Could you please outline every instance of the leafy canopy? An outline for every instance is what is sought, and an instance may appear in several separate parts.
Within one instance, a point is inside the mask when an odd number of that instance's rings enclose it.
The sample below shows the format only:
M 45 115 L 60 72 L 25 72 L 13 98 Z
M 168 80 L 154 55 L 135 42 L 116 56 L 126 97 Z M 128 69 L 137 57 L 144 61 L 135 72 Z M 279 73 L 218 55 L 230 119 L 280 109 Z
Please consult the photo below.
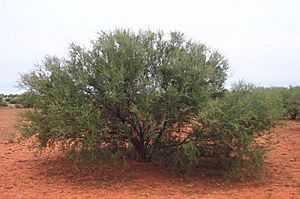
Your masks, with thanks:
M 160 142 L 175 142 L 177 138 L 173 134 L 177 131 L 178 127 L 189 123 L 205 105 L 210 98 L 222 95 L 224 82 L 226 78 L 227 62 L 219 52 L 208 49 L 205 45 L 185 39 L 184 34 L 173 32 L 166 36 L 161 32 L 142 31 L 137 34 L 126 30 L 117 30 L 113 32 L 100 32 L 98 39 L 92 42 L 92 48 L 88 50 L 72 44 L 70 48 L 69 58 L 61 60 L 55 57 L 46 57 L 45 61 L 34 71 L 22 77 L 23 84 L 37 96 L 36 110 L 31 119 L 33 122 L 30 127 L 26 129 L 28 136 L 38 132 L 38 136 L 43 147 L 55 142 L 68 140 L 66 144 L 70 146 L 78 144 L 89 150 L 110 144 L 120 146 L 130 143 L 137 152 L 140 159 L 145 160 Z
M 211 155 L 215 156 L 222 161 L 238 156 L 241 161 L 245 155 L 255 160 L 262 155 L 252 144 L 257 133 L 267 131 L 274 123 L 274 118 L 271 113 L 270 101 L 260 93 L 256 93 L 254 88 L 242 83 L 238 85 L 231 91 L 225 91 L 224 84 L 227 77 L 228 64 L 226 59 L 217 51 L 211 50 L 201 43 L 186 39 L 182 33 L 174 32 L 166 35 L 162 32 L 142 31 L 136 33 L 126 30 L 116 30 L 112 32 L 101 32 L 96 40 L 92 41 L 92 47 L 88 49 L 72 44 L 68 56 L 63 59 L 48 56 L 35 70 L 22 76 L 22 83 L 27 89 L 27 94 L 34 103 L 34 109 L 27 112 L 21 126 L 24 139 L 36 135 L 40 148 L 51 147 L 59 144 L 62 150 L 73 151 L 79 150 L 89 157 L 93 158 L 100 155 L 110 159 L 117 157 L 134 157 L 144 161 L 156 159 L 184 170 L 188 167 L 198 164 L 201 157 L 206 155 L 205 149 L 213 148 Z M 229 163 L 224 167 L 230 167 Z

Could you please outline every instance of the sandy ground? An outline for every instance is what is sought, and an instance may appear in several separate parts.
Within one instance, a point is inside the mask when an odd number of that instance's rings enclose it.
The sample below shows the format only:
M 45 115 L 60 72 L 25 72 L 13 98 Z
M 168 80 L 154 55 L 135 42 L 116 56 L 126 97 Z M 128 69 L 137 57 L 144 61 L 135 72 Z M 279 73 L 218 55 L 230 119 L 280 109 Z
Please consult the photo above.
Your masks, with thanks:
M 13 141 L 15 131 L 14 126 L 17 117 L 17 113 L 23 110 L 11 109 L 0 109 L 0 199 L 11 198 L 125 198 L 240 198 L 300 198 L 300 122 L 287 122 L 287 126 L 278 128 L 272 139 L 274 144 L 271 150 L 267 153 L 266 164 L 268 168 L 268 173 L 260 180 L 249 180 L 242 182 L 228 182 L 223 179 L 219 179 L 214 177 L 192 177 L 185 179 L 160 169 L 151 164 L 134 163 L 130 163 L 128 167 L 121 169 L 111 168 L 107 166 L 93 165 L 89 165 L 78 167 L 69 162 L 64 160 L 58 152 L 50 155 L 46 154 L 38 156 L 28 149 L 29 142 L 18 143 Z

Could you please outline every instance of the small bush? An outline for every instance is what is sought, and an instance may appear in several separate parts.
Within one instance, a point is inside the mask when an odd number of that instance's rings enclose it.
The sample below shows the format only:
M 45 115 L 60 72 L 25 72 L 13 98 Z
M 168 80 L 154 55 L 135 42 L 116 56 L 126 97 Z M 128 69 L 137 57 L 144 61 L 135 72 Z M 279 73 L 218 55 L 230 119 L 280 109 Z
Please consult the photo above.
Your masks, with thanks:
M 267 92 L 252 85 L 241 82 L 233 86 L 232 90 L 226 92 L 224 96 L 210 101 L 206 107 L 199 114 L 197 119 L 191 127 L 193 130 L 189 137 L 188 141 L 177 149 L 173 156 L 165 157 L 166 159 L 171 158 L 170 162 L 176 167 L 179 167 L 181 172 L 185 173 L 191 168 L 201 165 L 208 161 L 213 163 L 209 167 L 213 166 L 226 173 L 236 174 L 235 172 L 245 167 L 245 163 L 252 168 L 264 168 L 264 148 L 255 142 L 257 137 L 268 132 L 276 125 L 276 121 L 282 117 L 283 109 L 279 99 L 271 97 Z
M 280 110 L 282 115 L 282 119 L 298 119 L 300 114 L 300 87 L 280 88 L 260 88 L 258 89 L 265 93 L 271 100 L 274 105 L 274 107 L 278 107 L 278 110 Z
M 14 97 L 16 98 L 12 98 L 9 103 L 12 104 L 17 104 L 18 102 L 18 97 Z
M 4 99 L 6 100 L 4 101 L 6 101 L 9 105 L 12 99 L 8 97 Z
M 4 98 L 0 98 L 0 107 L 4 107 L 8 106 L 8 103 L 4 100 L 2 99 Z
M 257 166 L 263 166 L 263 155 L 261 146 L 255 143 L 255 139 L 259 135 L 268 131 L 275 126 L 275 122 L 280 118 L 282 111 L 281 107 L 276 106 L 276 99 L 269 96 L 263 91 L 257 89 L 252 85 L 240 83 L 233 87 L 232 91 L 226 93 L 223 99 L 219 99 L 211 102 L 201 119 L 203 124 L 202 131 L 202 136 L 208 136 L 215 145 L 215 152 L 219 159 L 220 167 L 227 169 L 235 168 L 233 165 L 240 166 L 244 159 L 249 159 Z
M 300 116 L 300 87 L 292 87 L 288 89 L 290 90 L 289 91 L 287 96 L 286 105 L 286 112 L 289 117 L 289 118 L 294 120 L 299 118 Z
M 36 96 L 33 92 L 29 91 L 27 92 L 26 92 L 11 100 L 11 104 L 18 104 L 19 107 L 28 108 L 33 108 L 35 105 L 36 100 Z

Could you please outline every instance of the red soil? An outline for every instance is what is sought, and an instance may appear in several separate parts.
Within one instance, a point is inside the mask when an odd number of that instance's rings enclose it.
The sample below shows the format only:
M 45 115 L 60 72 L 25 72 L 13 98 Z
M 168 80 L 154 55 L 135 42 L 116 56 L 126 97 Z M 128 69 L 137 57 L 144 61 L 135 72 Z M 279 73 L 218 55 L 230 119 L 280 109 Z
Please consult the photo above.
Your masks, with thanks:
M 250 198 L 300 198 L 300 122 L 287 122 L 287 126 L 276 129 L 276 134 L 273 135 L 272 140 L 274 144 L 271 150 L 267 154 L 266 163 L 268 171 L 261 180 L 249 180 L 241 182 L 235 181 L 230 182 L 214 177 L 191 177 L 188 179 L 184 179 L 158 168 L 151 164 L 146 164 L 131 162 L 128 167 L 120 169 L 112 168 L 103 165 L 99 166 L 91 165 L 78 167 L 63 159 L 61 155 L 57 152 L 50 155 L 46 154 L 39 156 L 35 156 L 33 152 L 28 149 L 29 142 L 18 143 L 13 141 L 14 125 L 16 121 L 17 115 L 21 110 L 13 109 L 0 109 L 0 198 L 118 198 Z

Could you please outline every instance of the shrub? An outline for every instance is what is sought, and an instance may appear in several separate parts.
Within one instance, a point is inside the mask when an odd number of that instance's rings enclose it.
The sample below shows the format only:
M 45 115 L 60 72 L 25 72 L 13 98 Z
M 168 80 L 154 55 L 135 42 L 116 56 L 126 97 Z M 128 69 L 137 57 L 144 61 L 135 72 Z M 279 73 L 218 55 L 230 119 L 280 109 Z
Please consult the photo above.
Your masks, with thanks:
M 256 90 L 260 93 L 265 96 L 265 97 L 269 103 L 269 109 L 273 111 L 272 115 L 273 114 L 277 119 L 285 119 L 286 112 L 286 107 L 288 96 L 288 92 L 289 92 L 287 88 L 277 87 L 273 87 L 269 88 L 257 88 Z
M 300 87 L 292 87 L 288 89 L 290 90 L 289 91 L 287 96 L 286 105 L 286 112 L 289 117 L 294 120 L 300 117 Z
M 265 165 L 263 164 L 264 154 L 264 148 L 255 141 L 260 135 L 268 132 L 276 125 L 276 121 L 281 118 L 283 110 L 280 98 L 273 98 L 265 90 L 243 82 L 239 82 L 233 86 L 231 90 L 226 92 L 224 96 L 209 101 L 207 105 L 197 116 L 190 126 L 192 130 L 188 136 L 187 142 L 179 146 L 172 155 L 162 157 L 168 159 L 175 168 L 179 167 L 180 171 L 184 173 L 190 169 L 206 163 L 210 161 L 209 167 L 216 167 L 218 170 L 233 174 L 238 170 L 245 167 L 245 162 L 252 168 L 261 168 Z
M 17 104 L 18 102 L 18 97 L 14 97 L 16 98 L 12 98 L 9 103 L 12 104 Z
M 8 103 L 4 100 L 2 99 L 4 98 L 0 98 L 0 108 L 2 106 L 3 107 L 8 106 Z
M 35 93 L 30 91 L 26 92 L 11 100 L 11 104 L 18 104 L 18 105 L 23 107 L 24 108 L 33 108 L 35 106 L 36 98 L 37 97 Z
M 299 117 L 300 111 L 300 87 L 292 87 L 288 88 L 260 88 L 260 90 L 264 92 L 267 96 L 268 95 L 274 105 L 274 107 L 276 106 L 281 110 L 282 114 L 282 118 L 296 119 Z
M 256 166 L 263 166 L 263 158 L 262 147 L 258 145 L 255 141 L 258 135 L 269 131 L 276 124 L 275 122 L 282 116 L 282 108 L 278 107 L 278 103 L 276 98 L 272 98 L 263 91 L 255 88 L 253 85 L 243 83 L 239 83 L 234 86 L 230 92 L 227 92 L 224 98 L 212 101 L 206 111 L 202 113 L 201 120 L 203 125 L 201 137 L 209 136 L 206 138 L 213 142 L 215 146 L 214 151 L 219 160 L 219 166 L 226 169 L 232 169 L 236 167 L 240 167 L 244 159 L 248 159 L 253 162 Z
M 254 92 L 252 87 L 240 85 L 235 87 L 232 91 L 225 92 L 224 85 L 227 75 L 227 61 L 219 52 L 208 49 L 205 45 L 186 39 L 181 33 L 173 32 L 166 38 L 162 32 L 141 31 L 137 34 L 124 30 L 117 30 L 113 32 L 101 32 L 98 39 L 92 42 L 92 49 L 87 49 L 71 44 L 69 58 L 61 59 L 54 57 L 46 57 L 43 63 L 32 72 L 22 76 L 22 82 L 34 100 L 34 109 L 27 112 L 21 125 L 22 134 L 25 139 L 32 136 L 37 137 L 40 148 L 53 147 L 59 143 L 62 150 L 71 151 L 81 150 L 90 157 L 101 155 L 109 159 L 120 156 L 125 157 L 135 157 L 142 161 L 160 160 L 178 168 L 194 167 L 199 161 L 199 157 L 204 154 L 201 150 L 202 144 L 213 144 L 213 149 L 221 161 L 226 160 L 233 155 L 241 160 L 245 155 L 252 159 L 261 157 L 254 142 L 255 134 L 271 129 L 274 120 L 267 97 L 258 92 Z
M 12 99 L 8 97 L 4 99 L 6 100 L 5 101 L 9 104 L 10 103 Z
M 38 132 L 38 137 L 42 147 L 46 147 L 50 143 L 54 143 L 58 141 L 66 141 L 64 147 L 74 147 L 78 145 L 84 149 L 93 151 L 104 145 L 112 147 L 114 151 L 129 143 L 137 153 L 138 158 L 143 161 L 150 160 L 157 147 L 162 143 L 167 144 L 175 143 L 176 139 L 172 134 L 180 127 L 189 122 L 194 115 L 204 106 L 210 97 L 220 95 L 223 91 L 223 85 L 226 78 L 227 62 L 218 52 L 210 50 L 202 44 L 186 40 L 181 33 L 171 33 L 169 39 L 165 39 L 162 33 L 142 32 L 136 35 L 128 31 L 118 30 L 112 33 L 101 33 L 98 39 L 93 42 L 92 50 L 86 50 L 78 46 L 72 45 L 70 52 L 69 59 L 64 61 L 56 58 L 47 57 L 42 66 L 32 73 L 23 76 L 23 82 L 36 97 L 38 110 L 28 116 L 32 123 L 24 132 L 27 137 Z

